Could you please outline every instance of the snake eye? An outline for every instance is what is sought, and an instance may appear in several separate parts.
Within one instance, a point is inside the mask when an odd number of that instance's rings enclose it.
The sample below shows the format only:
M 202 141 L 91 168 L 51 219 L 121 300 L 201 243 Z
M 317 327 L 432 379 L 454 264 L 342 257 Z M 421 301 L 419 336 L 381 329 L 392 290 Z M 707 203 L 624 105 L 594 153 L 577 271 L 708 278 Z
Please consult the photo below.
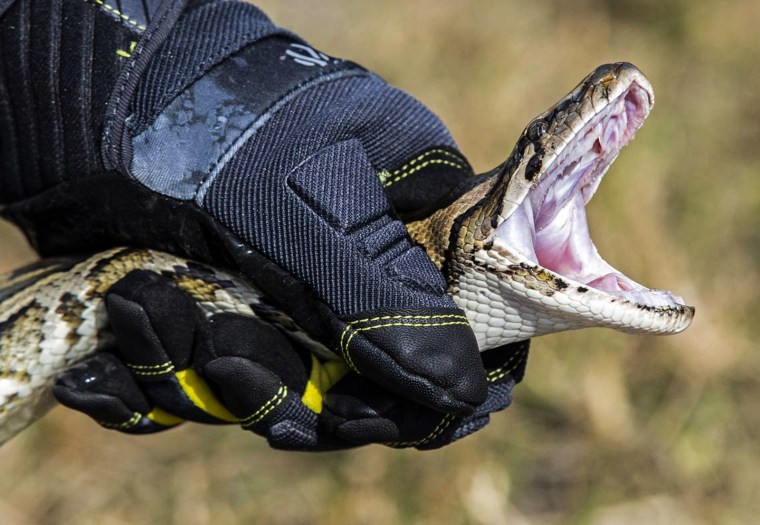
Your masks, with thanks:
M 533 121 L 528 127 L 527 136 L 531 141 L 535 141 L 545 134 L 548 128 L 547 122 L 541 119 Z

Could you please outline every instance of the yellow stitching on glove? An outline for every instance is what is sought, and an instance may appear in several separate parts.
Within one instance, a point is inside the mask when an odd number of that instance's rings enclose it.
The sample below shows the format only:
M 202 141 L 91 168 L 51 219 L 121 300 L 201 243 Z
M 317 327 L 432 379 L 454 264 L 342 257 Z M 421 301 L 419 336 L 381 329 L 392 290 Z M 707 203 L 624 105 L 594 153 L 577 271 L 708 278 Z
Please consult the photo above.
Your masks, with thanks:
M 429 435 L 419 440 L 403 442 L 391 442 L 386 445 L 397 448 L 414 446 L 426 443 L 436 438 L 444 431 L 448 428 L 455 418 L 454 414 L 446 414 Z
M 174 371 L 174 365 L 170 361 L 160 365 L 136 365 L 128 363 L 125 365 L 131 370 L 134 375 L 145 376 L 151 376 L 167 374 Z
M 168 361 L 162 364 L 150 365 L 139 365 L 130 363 L 126 363 L 126 366 L 132 369 L 146 369 L 151 370 L 168 367 L 172 365 L 172 361 Z
M 98 421 L 101 426 L 108 428 L 125 430 L 130 428 L 137 424 L 142 418 L 141 414 L 135 411 L 130 419 L 122 423 L 113 423 Z
M 287 387 L 283 384 L 276 394 L 254 413 L 241 420 L 240 420 L 242 428 L 247 428 L 252 426 L 259 422 L 277 407 L 287 396 Z
M 437 155 L 446 156 L 455 160 L 447 161 L 457 165 L 453 166 L 465 171 L 467 169 L 464 165 L 464 160 L 458 155 L 446 150 L 440 149 L 433 149 L 423 153 L 400 168 L 393 171 L 392 173 L 387 170 L 382 170 L 378 175 L 382 184 L 389 186 L 408 175 L 416 170 L 405 174 L 403 177 L 398 178 L 394 181 L 388 182 L 390 178 L 405 172 L 416 164 L 416 163 L 429 156 L 439 154 Z
M 100 6 L 115 14 L 122 19 L 133 26 L 142 31 L 146 31 L 146 26 L 132 19 L 127 15 L 123 14 L 122 12 L 115 8 L 107 4 L 101 0 L 94 0 L 95 3 Z
M 158 407 L 154 407 L 146 416 L 150 420 L 161 425 L 168 426 L 175 426 L 185 421 L 185 420 Z
M 387 327 L 412 327 L 416 328 L 435 327 L 457 325 L 469 326 L 468 321 L 454 321 L 451 322 L 419 324 L 409 323 L 391 323 L 368 326 L 354 329 L 349 337 L 346 341 L 344 347 L 341 349 L 344 356 L 347 360 L 350 367 L 355 370 L 357 370 L 350 356 L 349 350 L 349 346 L 353 338 L 358 332 Z
M 194 405 L 205 412 L 221 420 L 233 423 L 237 423 L 239 420 L 225 408 L 215 396 L 204 380 L 192 369 L 186 369 L 175 373 L 176 378 L 185 394 Z
M 487 377 L 489 382 L 495 382 L 509 374 L 518 368 L 523 363 L 524 359 L 527 355 L 527 351 L 523 350 L 512 356 L 508 360 L 502 367 L 489 371 Z M 511 367 L 507 368 L 509 364 L 513 362 L 516 358 L 518 360 Z
M 442 149 L 433 149 L 423 153 L 400 168 L 393 171 L 393 176 L 401 173 L 421 160 L 426 157 L 435 154 L 439 154 L 443 156 L 447 156 L 460 163 L 464 160 L 460 156 L 453 153 L 449 151 Z
M 466 316 L 462 314 L 444 314 L 442 315 L 397 315 L 368 318 L 352 321 L 348 323 L 351 326 L 367 322 L 394 319 L 432 319 L 455 318 L 467 320 Z
M 464 323 L 451 323 L 429 324 L 424 326 L 439 326 L 447 324 L 469 324 L 466 317 L 461 314 L 445 314 L 443 315 L 399 315 L 378 317 L 355 320 L 348 323 L 341 335 L 339 343 L 339 350 L 344 359 L 352 369 L 358 372 L 349 353 L 348 348 L 350 342 L 356 332 L 385 326 L 423 326 L 423 325 L 398 324 L 394 325 L 389 324 L 385 325 L 365 327 L 358 329 L 352 328 L 356 325 L 368 322 L 396 319 L 411 320 L 447 319 L 445 318 L 461 319 Z M 354 330 L 346 343 L 344 341 L 346 336 L 350 330 Z
M 135 51 L 134 50 L 136 47 L 137 43 L 136 41 L 132 41 L 130 45 L 129 50 L 128 52 L 120 49 L 116 50 L 116 54 L 121 57 L 124 58 L 131 58 L 131 53 Z
M 348 372 L 349 368 L 345 363 L 337 361 L 329 361 L 322 363 L 312 354 L 312 369 L 303 394 L 301 399 L 303 404 L 312 411 L 318 414 L 322 412 L 323 406 L 324 394 Z
M 388 187 L 421 170 L 427 167 L 427 166 L 439 164 L 448 166 L 464 171 L 465 167 L 459 164 L 454 163 L 443 159 L 431 159 L 408 171 L 403 173 L 395 178 L 384 183 L 384 187 Z

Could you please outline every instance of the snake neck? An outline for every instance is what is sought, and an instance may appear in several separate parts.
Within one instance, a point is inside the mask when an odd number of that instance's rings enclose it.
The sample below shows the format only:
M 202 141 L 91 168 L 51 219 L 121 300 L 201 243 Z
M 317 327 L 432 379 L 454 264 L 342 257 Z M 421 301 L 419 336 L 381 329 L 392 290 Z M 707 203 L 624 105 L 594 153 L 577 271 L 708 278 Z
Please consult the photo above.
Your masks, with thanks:
M 491 224 L 490 218 L 495 212 L 495 205 L 490 205 L 491 197 L 498 184 L 498 177 L 491 176 L 492 172 L 478 176 L 484 180 L 462 195 L 449 205 L 436 211 L 427 218 L 406 224 L 412 239 L 424 248 L 437 267 L 445 272 L 449 261 L 458 258 L 461 253 L 469 253 L 482 246 Z

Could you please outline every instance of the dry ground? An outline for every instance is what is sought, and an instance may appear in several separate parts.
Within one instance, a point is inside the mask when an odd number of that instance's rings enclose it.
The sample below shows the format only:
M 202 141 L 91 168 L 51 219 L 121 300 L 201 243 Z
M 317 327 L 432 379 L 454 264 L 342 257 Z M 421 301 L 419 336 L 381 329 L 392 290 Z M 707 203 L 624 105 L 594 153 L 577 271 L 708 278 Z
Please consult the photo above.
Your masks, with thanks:
M 442 451 L 423 453 L 374 447 L 351 452 L 311 455 L 270 452 L 262 441 L 234 428 L 186 427 L 157 436 L 135 439 L 104 431 L 83 417 L 60 409 L 0 451 L 0 520 L 3 524 L 250 523 L 282 524 L 387 523 L 444 524 L 752 523 L 760 513 L 760 356 L 757 352 L 760 259 L 760 1 L 604 0 L 572 1 L 334 0 L 319 2 L 261 0 L 262 5 L 276 21 L 299 32 L 324 51 L 362 63 L 423 100 L 443 118 L 478 171 L 488 169 L 506 157 L 521 127 L 602 62 L 626 60 L 637 64 L 651 79 L 659 101 L 632 147 L 624 152 L 590 206 L 590 223 L 598 246 L 609 261 L 646 284 L 675 289 L 697 306 L 696 322 L 686 334 L 670 338 L 639 338 L 598 330 L 535 339 L 526 381 L 517 389 L 515 405 L 479 434 Z M 0 265 L 6 269 L 32 257 L 16 234 L 4 233 Z

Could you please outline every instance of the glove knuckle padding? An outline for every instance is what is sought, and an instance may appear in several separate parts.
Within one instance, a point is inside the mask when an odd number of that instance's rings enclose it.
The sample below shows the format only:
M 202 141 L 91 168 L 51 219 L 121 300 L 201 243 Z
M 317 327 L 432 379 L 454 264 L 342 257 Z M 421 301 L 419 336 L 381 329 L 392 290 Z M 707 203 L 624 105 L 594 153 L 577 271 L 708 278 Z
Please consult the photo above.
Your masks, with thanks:
M 170 360 L 175 368 L 181 370 L 189 366 L 197 327 L 202 321 L 202 314 L 193 300 L 185 293 L 156 273 L 137 269 L 126 276 L 109 289 L 106 298 L 106 304 L 111 324 L 124 357 L 136 361 L 142 366 L 152 365 L 159 366 Z
M 239 357 L 223 357 L 211 361 L 204 366 L 204 374 L 221 389 L 223 401 L 233 414 L 242 419 L 244 425 L 246 418 L 258 411 L 269 403 L 272 409 L 276 408 L 275 402 L 281 401 L 286 396 L 286 391 L 276 375 L 262 366 L 247 359 Z M 261 412 L 262 419 L 266 414 Z
M 213 356 L 242 358 L 256 363 L 273 374 L 294 392 L 302 392 L 305 388 L 308 376 L 307 365 L 311 360 L 311 355 L 306 351 L 296 347 L 277 329 L 256 319 L 244 317 L 234 314 L 219 314 L 211 318 L 210 322 Z M 222 379 L 224 375 L 216 375 Z

